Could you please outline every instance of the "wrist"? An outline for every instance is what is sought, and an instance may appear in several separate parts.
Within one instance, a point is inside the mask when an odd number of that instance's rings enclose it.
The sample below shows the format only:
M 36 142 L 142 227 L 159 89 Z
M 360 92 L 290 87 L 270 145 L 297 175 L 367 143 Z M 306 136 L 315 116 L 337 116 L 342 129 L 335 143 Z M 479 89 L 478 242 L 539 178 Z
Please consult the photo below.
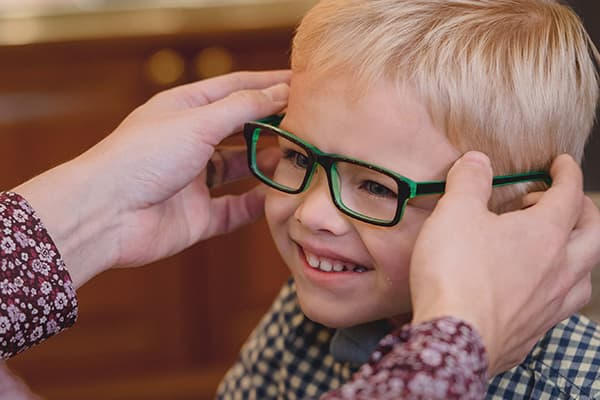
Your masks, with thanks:
M 495 339 L 493 336 L 493 329 L 488 325 L 492 320 L 487 314 L 483 313 L 478 314 L 475 305 L 454 304 L 453 302 L 446 300 L 432 301 L 426 304 L 425 307 L 419 306 L 413 310 L 413 318 L 410 325 L 417 325 L 446 317 L 449 317 L 463 321 L 476 333 L 481 340 L 487 356 L 488 364 L 488 376 L 494 376 L 496 357 Z
M 27 200 L 40 218 L 57 247 L 71 276 L 75 288 L 82 286 L 87 280 L 109 268 L 118 258 L 118 247 L 114 239 L 118 228 L 117 210 L 112 201 L 109 188 L 112 184 L 109 177 L 105 177 L 91 159 L 82 156 L 51 169 L 12 190 Z

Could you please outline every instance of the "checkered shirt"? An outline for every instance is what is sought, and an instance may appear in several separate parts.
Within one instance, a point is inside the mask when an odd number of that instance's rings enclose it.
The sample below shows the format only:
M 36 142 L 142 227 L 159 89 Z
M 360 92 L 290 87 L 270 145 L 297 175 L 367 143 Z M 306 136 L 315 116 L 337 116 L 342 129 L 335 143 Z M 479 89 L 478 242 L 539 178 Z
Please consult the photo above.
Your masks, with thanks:
M 294 283 L 290 281 L 283 288 L 269 311 L 263 318 L 242 348 L 238 360 L 225 376 L 217 391 L 217 399 L 274 399 L 281 400 L 314 399 L 326 392 L 336 389 L 349 379 L 359 366 L 336 360 L 330 352 L 330 341 L 335 331 L 314 322 L 305 317 L 298 305 Z M 497 376 L 490 381 L 486 399 L 600 399 L 600 331 L 595 323 L 580 315 L 575 315 L 556 326 L 542 338 L 523 362 L 511 370 Z

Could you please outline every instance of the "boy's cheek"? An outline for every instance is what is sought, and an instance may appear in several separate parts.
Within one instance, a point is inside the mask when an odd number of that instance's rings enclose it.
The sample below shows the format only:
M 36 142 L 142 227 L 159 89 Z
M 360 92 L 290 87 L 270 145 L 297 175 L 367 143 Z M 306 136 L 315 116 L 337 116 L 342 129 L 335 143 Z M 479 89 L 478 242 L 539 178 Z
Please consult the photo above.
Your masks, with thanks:
M 419 233 L 425 221 L 432 212 L 420 211 L 408 211 L 397 226 L 390 228 L 372 230 L 368 233 L 360 233 L 363 241 L 381 272 L 392 285 L 403 290 L 408 291 L 408 279 L 410 263 L 413 250 Z
M 280 242 L 286 240 L 288 233 L 288 224 L 291 218 L 293 218 L 296 207 L 294 197 L 268 189 L 265 201 L 265 217 L 272 237 L 278 247 L 280 246 Z
M 265 216 L 270 225 L 272 223 L 280 222 L 285 219 L 292 211 L 285 211 L 291 207 L 287 203 L 285 198 L 284 198 L 273 190 L 269 189 L 266 194 L 265 201 Z

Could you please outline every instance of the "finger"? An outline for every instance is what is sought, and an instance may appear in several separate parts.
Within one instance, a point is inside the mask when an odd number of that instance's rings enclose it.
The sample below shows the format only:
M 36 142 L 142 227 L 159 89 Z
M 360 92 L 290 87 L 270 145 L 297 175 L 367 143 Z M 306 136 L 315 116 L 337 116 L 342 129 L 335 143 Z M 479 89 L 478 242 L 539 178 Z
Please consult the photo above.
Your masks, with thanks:
M 580 167 L 570 155 L 564 154 L 557 157 L 552 164 L 550 172 L 553 180 L 552 185 L 540 199 L 537 204 L 529 209 L 544 214 L 544 218 L 560 227 L 574 227 L 579 218 L 582 208 L 583 200 L 584 196 L 583 191 L 583 177 Z
M 224 150 L 219 150 L 223 166 L 222 179 L 221 183 L 228 183 L 251 176 L 250 168 L 248 164 L 247 151 L 244 147 L 235 148 L 231 147 Z M 272 174 L 281 157 L 281 151 L 278 149 L 269 148 L 258 151 L 257 158 L 257 163 L 260 171 L 268 175 Z
M 561 282 L 568 285 L 574 285 L 568 291 L 566 296 L 561 303 L 561 318 L 565 318 L 582 307 L 588 302 L 591 295 L 591 272 L 600 262 L 600 243 L 597 238 L 600 237 L 600 213 L 591 199 L 585 196 L 584 203 L 584 209 L 578 222 L 576 228 L 572 231 L 567 244 L 565 265 L 563 266 Z
M 162 111 L 173 111 L 201 106 L 209 104 L 219 100 L 237 91 L 243 90 L 260 89 L 264 89 L 280 83 L 289 83 L 291 76 L 291 71 L 287 70 L 277 70 L 273 71 L 259 71 L 253 72 L 247 71 L 231 73 L 213 78 L 199 81 L 177 87 L 166 91 L 156 97 L 154 101 L 162 106 Z
M 241 130 L 244 123 L 264 117 L 278 112 L 286 105 L 289 89 L 288 84 L 280 84 L 261 90 L 248 90 L 235 92 L 222 99 L 202 107 L 185 111 L 192 120 L 192 126 L 196 126 L 198 134 L 202 136 L 202 140 L 210 145 L 215 146 L 228 136 Z
M 209 175 L 206 182 L 209 183 L 209 187 L 212 187 L 244 178 L 245 178 L 251 175 L 246 156 L 246 149 L 241 146 L 231 146 L 224 148 L 220 148 L 216 150 L 211 159 L 210 164 L 212 167 L 209 171 Z
M 207 166 L 207 174 L 206 178 L 207 184 L 210 188 L 223 184 L 228 183 L 251 176 L 251 172 L 248 163 L 247 152 L 246 148 L 239 146 L 229 146 L 216 149 Z M 260 151 L 257 155 L 257 162 L 259 170 L 268 175 L 272 174 L 277 164 L 281 157 L 281 151 L 273 148 L 268 148 Z
M 576 283 L 566 296 L 560 307 L 560 308 L 556 314 L 556 320 L 550 322 L 546 328 L 550 328 L 555 324 L 569 317 L 588 304 L 591 299 L 592 293 L 592 282 L 591 273 L 587 273 L 583 278 Z
M 576 280 L 580 279 L 591 271 L 596 265 L 600 264 L 600 242 L 598 239 L 600 236 L 600 212 L 594 203 L 589 197 L 584 197 L 584 203 L 583 210 L 575 228 L 571 233 L 567 245 L 567 263 L 566 267 L 570 269 L 571 274 Z
M 600 232 L 597 231 L 600 229 L 600 211 L 593 200 L 589 196 L 584 196 L 583 200 L 582 209 L 579 220 L 577 221 L 576 228 L 578 230 L 596 229 L 600 238 Z
M 240 195 L 226 195 L 212 200 L 211 209 L 211 224 L 207 232 L 212 236 L 230 232 L 244 225 L 254 221 L 264 214 L 265 187 L 257 186 L 251 190 Z
M 492 179 L 493 175 L 489 159 L 485 154 L 478 152 L 468 152 L 457 161 L 449 171 L 447 180 L 445 193 L 443 197 L 445 203 L 448 203 L 449 199 L 455 199 L 463 205 L 485 207 L 487 210 L 487 206 L 492 190 Z

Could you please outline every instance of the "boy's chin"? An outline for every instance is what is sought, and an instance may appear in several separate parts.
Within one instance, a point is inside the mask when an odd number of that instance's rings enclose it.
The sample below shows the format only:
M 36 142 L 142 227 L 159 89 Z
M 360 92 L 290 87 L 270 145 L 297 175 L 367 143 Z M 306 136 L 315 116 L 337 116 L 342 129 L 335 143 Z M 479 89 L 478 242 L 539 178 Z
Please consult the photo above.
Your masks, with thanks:
M 301 309 L 305 316 L 311 320 L 327 327 L 339 329 L 346 328 L 378 320 L 389 319 L 393 324 L 401 325 L 409 323 L 412 318 L 412 314 L 410 306 L 404 308 L 391 310 L 379 309 L 366 309 L 360 310 L 355 307 L 340 308 L 339 305 L 324 305 L 322 301 L 315 301 L 314 297 L 307 299 L 298 292 L 298 301 Z
M 314 304 L 309 304 L 312 302 L 303 302 L 300 296 L 299 298 L 300 308 L 307 318 L 313 321 L 330 328 L 335 328 L 337 329 L 350 327 L 364 323 L 369 321 L 361 319 L 356 313 L 349 310 L 334 310 L 333 307 L 323 307 L 322 305 Z

